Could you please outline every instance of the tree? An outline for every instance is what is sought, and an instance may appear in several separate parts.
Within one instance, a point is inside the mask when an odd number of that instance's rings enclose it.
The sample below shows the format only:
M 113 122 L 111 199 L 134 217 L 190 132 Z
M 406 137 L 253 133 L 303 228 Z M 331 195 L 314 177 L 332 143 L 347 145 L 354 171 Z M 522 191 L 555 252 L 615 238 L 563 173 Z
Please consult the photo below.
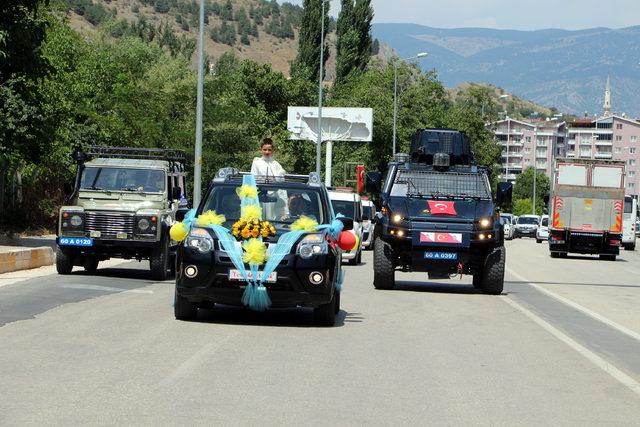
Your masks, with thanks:
M 517 176 L 513 191 L 513 198 L 517 200 L 528 199 L 529 201 L 528 213 L 532 213 L 532 206 L 531 202 L 533 195 L 533 185 L 534 167 L 529 167 Z M 549 194 L 550 190 L 550 181 L 547 175 L 541 171 L 536 171 L 536 214 L 541 215 L 544 211 L 545 207 L 544 202 L 544 196 Z
M 304 0 L 303 5 L 304 11 L 301 20 L 298 53 L 291 66 L 291 74 L 295 77 L 308 79 L 312 81 L 318 81 L 319 76 L 320 60 L 321 26 L 322 1 L 326 0 Z M 328 30 L 329 20 L 328 13 L 330 8 L 325 4 L 324 27 Z M 326 41 L 324 45 L 323 70 L 329 55 L 329 49 Z
M 342 9 L 336 26 L 337 38 L 336 76 L 335 83 L 337 85 L 341 84 L 351 73 L 361 72 L 365 70 L 371 56 L 372 49 L 371 22 L 373 18 L 373 9 L 370 4 L 370 0 L 359 0 L 354 3 L 354 0 L 342 0 Z

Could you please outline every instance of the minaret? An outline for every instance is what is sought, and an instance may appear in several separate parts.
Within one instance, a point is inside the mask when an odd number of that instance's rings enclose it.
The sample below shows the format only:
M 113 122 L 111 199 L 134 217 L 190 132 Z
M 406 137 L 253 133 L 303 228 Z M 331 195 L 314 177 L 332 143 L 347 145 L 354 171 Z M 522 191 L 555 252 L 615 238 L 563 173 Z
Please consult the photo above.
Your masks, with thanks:
M 607 80 L 605 92 L 605 96 L 603 108 L 604 108 L 604 116 L 607 117 L 611 116 L 611 97 L 610 82 L 610 78 L 608 75 Z

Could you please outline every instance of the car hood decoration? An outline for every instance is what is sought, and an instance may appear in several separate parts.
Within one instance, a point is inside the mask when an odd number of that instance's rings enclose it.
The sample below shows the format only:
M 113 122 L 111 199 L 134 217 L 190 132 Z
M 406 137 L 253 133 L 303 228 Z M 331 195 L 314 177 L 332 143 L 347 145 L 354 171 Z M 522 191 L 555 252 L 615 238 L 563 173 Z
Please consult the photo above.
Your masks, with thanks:
M 309 218 L 302 218 L 290 225 L 291 231 L 285 233 L 280 236 L 276 244 L 272 244 L 267 256 L 266 246 L 262 240 L 262 236 L 245 238 L 241 232 L 236 239 L 232 231 L 221 225 L 224 221 L 223 217 L 212 212 L 208 212 L 196 218 L 196 212 L 193 208 L 185 215 L 184 220 L 173 225 L 170 231 L 172 239 L 181 242 L 186 239 L 192 226 L 195 225 L 211 229 L 215 234 L 221 247 L 227 254 L 247 283 L 242 299 L 243 304 L 256 311 L 264 311 L 272 305 L 264 281 L 276 268 L 297 242 L 304 234 L 321 231 L 325 232 L 330 243 L 344 249 L 341 244 L 343 230 L 343 223 L 337 219 L 333 220 L 331 224 L 319 224 Z M 248 222 L 256 221 L 261 224 L 262 211 L 258 197 L 258 193 L 255 179 L 253 175 L 244 175 L 242 186 L 236 191 L 241 200 L 242 220 Z M 341 269 L 336 286 L 337 290 L 341 290 L 344 278 L 344 273 Z M 249 279 L 245 267 L 245 261 L 249 266 L 253 281 Z M 205 215 L 215 221 L 210 221 L 201 218 Z M 239 240 L 244 241 L 240 247 L 235 244 Z M 258 271 L 264 265 L 261 276 Z

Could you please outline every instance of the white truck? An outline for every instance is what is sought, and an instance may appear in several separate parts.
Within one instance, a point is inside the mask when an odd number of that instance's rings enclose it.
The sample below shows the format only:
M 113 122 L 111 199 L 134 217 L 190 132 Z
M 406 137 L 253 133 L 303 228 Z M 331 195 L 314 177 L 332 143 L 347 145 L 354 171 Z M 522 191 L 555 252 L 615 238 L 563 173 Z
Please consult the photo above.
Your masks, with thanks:
M 602 259 L 615 261 L 622 241 L 622 226 L 623 220 L 625 163 L 620 161 L 592 159 L 558 159 L 556 162 L 554 182 L 550 209 L 549 246 L 551 258 L 564 257 L 568 253 L 597 254 Z

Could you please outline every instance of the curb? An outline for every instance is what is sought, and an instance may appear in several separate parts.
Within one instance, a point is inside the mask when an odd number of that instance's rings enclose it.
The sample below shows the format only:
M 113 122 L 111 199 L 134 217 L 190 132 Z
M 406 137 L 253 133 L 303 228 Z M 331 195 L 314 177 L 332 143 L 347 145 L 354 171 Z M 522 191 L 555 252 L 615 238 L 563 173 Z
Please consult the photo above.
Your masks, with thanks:
M 12 248 L 6 251 L 0 252 L 0 274 L 14 271 L 30 269 L 55 264 L 55 253 L 51 247 L 37 247 L 35 248 Z

